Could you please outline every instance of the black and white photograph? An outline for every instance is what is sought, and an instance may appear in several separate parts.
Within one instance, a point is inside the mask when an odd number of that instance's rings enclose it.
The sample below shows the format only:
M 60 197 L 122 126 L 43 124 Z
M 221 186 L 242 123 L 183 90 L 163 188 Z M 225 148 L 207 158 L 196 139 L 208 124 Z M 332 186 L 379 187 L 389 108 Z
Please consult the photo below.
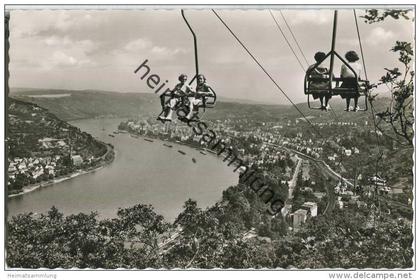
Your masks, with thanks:
M 22 279 L 32 276 L 38 279 L 54 279 L 55 271 L 80 270 L 130 270 L 140 272 L 146 270 L 273 270 L 281 272 L 328 271 L 323 279 L 347 278 L 412 279 L 415 268 L 415 98 L 415 4 L 340 4 L 334 5 L 101 5 L 4 5 L 4 54 L 5 70 L 4 123 L 4 269 L 8 279 Z

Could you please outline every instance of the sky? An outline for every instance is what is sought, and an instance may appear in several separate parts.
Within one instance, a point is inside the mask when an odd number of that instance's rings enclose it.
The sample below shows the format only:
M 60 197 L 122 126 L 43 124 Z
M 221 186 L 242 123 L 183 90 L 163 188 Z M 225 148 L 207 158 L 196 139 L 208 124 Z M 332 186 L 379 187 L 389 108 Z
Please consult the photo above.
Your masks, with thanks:
M 179 9 L 138 9 L 131 10 L 11 10 L 10 31 L 10 43 L 9 86 L 16 87 L 79 90 L 90 89 L 123 92 L 145 92 L 153 94 L 146 81 L 141 79 L 140 71 L 135 75 L 134 70 L 147 59 L 151 74 L 159 75 L 161 81 L 156 88 L 168 80 L 165 86 L 174 87 L 181 72 L 191 77 L 195 74 L 193 40 L 191 34 L 183 20 Z M 198 56 L 200 72 L 206 76 L 208 84 L 221 96 L 228 98 L 245 99 L 267 104 L 289 104 L 287 100 L 238 43 L 210 10 L 186 9 L 185 14 L 198 37 Z M 296 103 L 306 101 L 303 91 L 304 72 L 272 19 L 268 10 L 246 9 L 218 9 L 218 13 L 273 77 L 288 96 Z M 384 68 L 398 67 L 398 55 L 389 51 L 397 40 L 413 42 L 414 34 L 414 22 L 410 20 L 401 20 L 388 19 L 380 23 L 368 24 L 359 18 L 359 24 L 369 80 L 375 83 L 384 73 Z M 333 9 L 304 9 L 281 9 L 310 65 L 314 63 L 313 56 L 317 51 L 329 52 L 331 45 Z M 343 56 L 347 50 L 354 50 L 360 54 L 359 47 L 352 9 L 338 9 L 336 51 Z M 306 63 L 292 39 L 279 10 L 273 9 L 273 13 L 306 68 Z M 335 73 L 339 74 L 341 63 L 336 62 Z M 356 10 L 359 16 L 364 14 L 364 9 Z

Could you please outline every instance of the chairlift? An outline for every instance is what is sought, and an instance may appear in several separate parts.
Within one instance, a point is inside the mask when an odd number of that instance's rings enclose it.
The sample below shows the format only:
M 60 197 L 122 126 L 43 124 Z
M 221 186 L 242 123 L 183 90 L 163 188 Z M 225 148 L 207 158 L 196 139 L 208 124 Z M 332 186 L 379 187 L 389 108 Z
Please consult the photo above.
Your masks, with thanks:
M 196 80 L 199 75 L 198 51 L 197 42 L 197 38 L 194 31 L 185 16 L 184 10 L 181 8 L 181 14 L 188 28 L 193 36 L 194 49 L 195 59 L 195 74 L 188 84 L 190 85 Z M 204 94 L 200 95 L 202 101 L 200 105 L 198 105 L 199 108 L 203 108 L 204 113 L 206 108 L 214 108 L 216 104 L 217 96 L 215 91 L 210 87 L 210 91 L 208 94 Z M 198 93 L 194 92 L 189 94 L 185 93 L 182 95 L 183 97 L 181 101 L 176 105 L 175 110 L 185 105 L 188 106 L 189 102 L 188 97 L 196 97 Z M 158 119 L 164 122 L 171 120 L 165 119 L 159 118 L 166 113 L 166 111 L 169 106 L 169 100 L 166 100 L 165 107 L 159 115 Z M 171 95 L 176 94 L 173 92 L 171 92 Z M 196 89 L 198 85 L 198 81 L 196 87 Z
M 322 109 L 320 108 L 311 107 L 310 100 L 310 96 L 319 93 L 326 93 L 332 96 L 341 95 L 342 97 L 349 96 L 356 94 L 364 97 L 365 107 L 358 111 L 368 111 L 368 98 L 370 87 L 369 81 L 360 79 L 355 70 L 335 51 L 335 47 L 337 24 L 338 11 L 336 9 L 334 12 L 333 29 L 331 50 L 323 59 L 314 65 L 313 69 L 317 68 L 324 61 L 330 56 L 330 63 L 329 72 L 324 75 L 315 77 L 311 76 L 311 71 L 306 72 L 304 80 L 304 92 L 307 97 L 308 109 Z M 337 57 L 353 74 L 355 78 L 337 78 L 333 76 L 334 62 L 334 58 Z M 311 83 L 319 83 L 322 82 L 328 82 L 328 88 L 322 89 L 311 87 Z M 343 82 L 353 82 L 357 80 L 357 87 L 348 88 L 344 87 L 340 87 Z
M 195 60 L 195 74 L 194 76 L 189 83 L 190 86 L 195 80 L 196 80 L 199 75 L 199 68 L 198 55 L 197 38 L 195 33 L 188 21 L 185 15 L 185 13 L 183 9 L 181 9 L 181 14 L 185 22 L 193 37 L 194 48 Z M 204 108 L 204 112 L 206 108 L 214 108 L 216 104 L 217 96 L 215 92 L 211 87 L 211 91 L 209 94 L 203 95 L 201 96 L 202 100 L 202 104 L 197 107 Z M 198 86 L 198 81 L 196 85 Z

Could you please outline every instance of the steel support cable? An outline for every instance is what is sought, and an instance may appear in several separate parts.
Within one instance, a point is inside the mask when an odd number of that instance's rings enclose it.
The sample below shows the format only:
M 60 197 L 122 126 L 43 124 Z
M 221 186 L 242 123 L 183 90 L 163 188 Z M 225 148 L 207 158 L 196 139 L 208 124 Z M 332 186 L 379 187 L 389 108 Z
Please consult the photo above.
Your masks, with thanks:
M 364 69 L 365 76 L 365 80 L 368 80 L 367 74 L 365 61 L 364 56 L 361 40 L 359 28 L 357 18 L 356 11 L 354 8 L 353 11 L 355 22 L 358 38 L 360 50 L 361 51 L 362 61 Z
M 376 120 L 376 118 L 373 107 L 372 99 L 369 92 L 368 97 L 371 109 L 371 111 L 376 139 L 376 143 L 378 150 L 377 157 L 375 165 L 375 177 L 378 178 L 378 171 L 379 163 L 383 156 L 380 146 L 378 131 Z M 358 24 L 356 11 L 354 8 L 353 11 L 355 22 L 357 33 L 362 60 L 364 70 L 365 74 L 365 79 L 368 80 L 365 61 L 364 56 L 361 39 L 360 32 Z M 377 186 L 376 182 L 377 180 L 375 178 L 375 190 L 377 193 Z M 381 212 L 379 199 L 378 198 L 379 206 L 379 212 Z M 377 195 L 376 193 L 375 196 Z
M 231 34 L 237 41 L 245 50 L 248 54 L 254 61 L 263 71 L 269 78 L 274 84 L 277 88 L 287 99 L 293 106 L 301 115 L 317 134 L 322 137 L 322 136 L 318 129 L 309 120 L 305 115 L 289 97 L 273 78 L 262 65 L 249 50 L 230 28 L 218 14 L 213 8 L 212 10 L 213 12 L 216 16 L 221 22 L 228 30 Z
M 289 42 L 287 38 L 281 28 L 274 16 L 271 10 L 269 10 L 270 14 L 277 26 L 277 27 L 283 36 L 287 43 L 290 49 L 294 55 L 296 59 L 300 65 L 305 74 L 306 73 L 306 69 L 303 66 L 301 62 L 298 58 L 293 48 Z M 306 63 L 309 68 L 309 64 L 299 44 L 286 20 L 281 11 L 280 12 L 288 28 L 290 33 L 291 33 L 294 40 L 306 62 Z M 331 105 L 330 104 L 331 110 L 337 122 L 339 122 L 338 116 L 337 115 Z
M 303 66 L 301 62 L 298 58 L 294 50 L 281 28 L 278 22 L 270 9 L 269 10 L 270 14 L 277 26 L 283 37 L 286 41 L 290 49 L 294 55 L 296 59 L 300 65 L 304 73 L 306 73 L 306 69 Z M 280 9 L 280 12 L 283 19 L 297 46 L 306 63 L 307 67 L 309 67 L 309 63 L 298 42 L 286 19 Z M 330 104 L 331 111 L 336 121 L 339 122 L 338 116 L 332 106 Z
M 299 43 L 294 35 L 294 33 L 288 23 L 286 19 L 281 10 L 280 9 L 280 13 L 288 29 L 292 36 L 292 37 L 305 61 L 308 67 L 310 65 L 304 53 L 301 48 Z
M 340 121 L 335 111 L 331 105 L 330 103 L 330 107 L 333 114 L 337 122 L 339 122 Z
M 363 50 L 362 45 L 359 28 L 357 18 L 356 11 L 354 8 L 353 11 L 355 22 L 358 38 L 360 50 L 362 58 L 362 61 L 364 69 L 365 75 L 365 79 L 368 80 L 367 74 L 366 67 Z M 374 127 L 377 141 L 378 149 L 379 147 L 379 137 L 377 133 L 376 119 L 372 106 L 372 100 L 369 93 L 369 102 L 371 106 L 371 109 Z
M 299 59 L 293 48 L 287 38 L 285 34 L 281 28 L 278 22 L 274 16 L 271 10 L 269 8 L 269 12 L 275 23 L 278 29 L 282 35 L 290 49 L 294 55 L 299 64 L 304 72 L 306 73 L 306 69 L 305 68 Z

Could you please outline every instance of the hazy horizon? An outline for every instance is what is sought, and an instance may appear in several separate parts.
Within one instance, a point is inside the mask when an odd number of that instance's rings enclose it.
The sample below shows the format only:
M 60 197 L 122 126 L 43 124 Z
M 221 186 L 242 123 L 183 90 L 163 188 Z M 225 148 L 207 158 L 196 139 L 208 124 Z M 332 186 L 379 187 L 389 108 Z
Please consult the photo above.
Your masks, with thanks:
M 143 10 L 73 10 L 11 11 L 10 28 L 10 42 L 9 87 L 14 88 L 29 88 L 75 90 L 94 90 L 120 92 L 153 92 L 134 70 L 147 58 L 151 74 L 157 74 L 161 79 L 160 85 L 167 80 L 166 87 L 172 87 L 176 84 L 178 75 L 184 72 L 192 78 L 194 71 L 194 56 L 192 36 L 182 19 L 179 9 L 157 10 L 147 9 Z M 245 100 L 263 104 L 290 104 L 255 63 L 209 10 L 186 10 L 185 14 L 198 37 L 198 55 L 201 72 L 206 75 L 208 82 L 221 98 Z M 217 11 L 221 16 L 260 61 L 283 89 L 295 103 L 305 102 L 306 97 L 303 93 L 303 71 L 281 35 L 267 10 L 245 9 L 241 10 L 221 9 Z M 397 63 L 398 55 L 389 51 L 396 40 L 413 42 L 414 24 L 412 20 L 401 20 L 387 19 L 381 23 L 367 24 L 358 18 L 369 79 L 375 83 L 385 72 L 384 68 L 402 67 Z M 309 63 L 313 63 L 313 54 L 320 49 L 328 53 L 331 43 L 333 9 L 314 9 L 282 9 L 283 14 L 294 33 Z M 352 9 L 339 9 L 336 50 L 342 55 L 352 48 L 360 54 Z M 300 54 L 278 9 L 272 11 L 305 67 L 305 60 Z M 337 74 L 341 64 L 337 60 L 334 70 Z M 365 11 L 361 9 L 356 11 L 360 17 Z

